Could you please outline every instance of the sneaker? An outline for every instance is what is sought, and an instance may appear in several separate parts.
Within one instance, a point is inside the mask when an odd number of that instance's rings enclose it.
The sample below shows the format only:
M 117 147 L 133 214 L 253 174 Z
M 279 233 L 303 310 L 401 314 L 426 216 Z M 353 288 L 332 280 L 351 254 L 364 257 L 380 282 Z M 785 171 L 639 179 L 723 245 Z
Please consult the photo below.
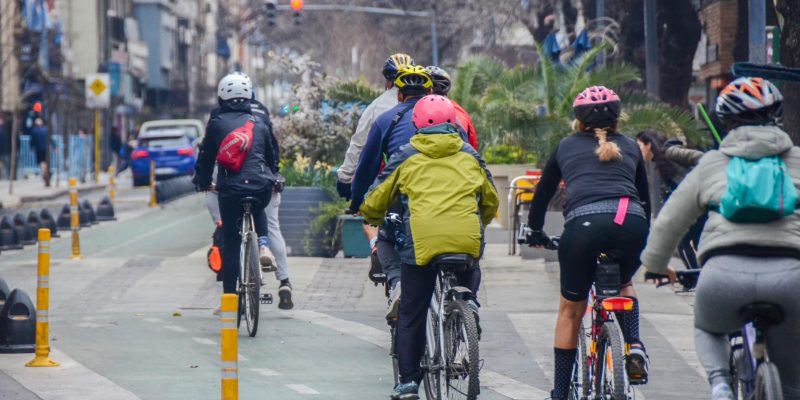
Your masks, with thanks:
M 369 278 L 373 283 L 377 284 L 386 282 L 386 276 L 380 263 L 377 253 L 377 247 L 373 247 L 371 252 L 370 259 L 370 263 Z
M 292 289 L 288 279 L 281 282 L 278 292 L 279 296 L 279 301 L 278 308 L 284 310 L 289 310 L 293 308 L 292 295 Z
M 714 386 L 712 390 L 712 394 L 711 399 L 714 400 L 734 400 L 735 398 L 731 388 L 728 384 L 722 383 Z
M 649 358 L 642 343 L 633 343 L 630 348 L 630 352 L 626 364 L 627 373 L 631 384 L 646 384 L 648 380 L 649 362 Z
M 391 400 L 419 400 L 418 390 L 419 392 L 419 386 L 416 382 L 412 382 L 406 383 L 398 383 L 394 388 L 391 395 Z
M 386 314 L 386 320 L 393 320 L 397 318 L 401 293 L 401 284 L 398 282 L 393 289 L 390 290 L 388 308 Z
M 260 261 L 262 269 L 262 272 L 274 272 L 276 269 L 276 262 L 275 258 L 273 254 L 267 246 L 260 246 L 259 251 L 260 249 Z

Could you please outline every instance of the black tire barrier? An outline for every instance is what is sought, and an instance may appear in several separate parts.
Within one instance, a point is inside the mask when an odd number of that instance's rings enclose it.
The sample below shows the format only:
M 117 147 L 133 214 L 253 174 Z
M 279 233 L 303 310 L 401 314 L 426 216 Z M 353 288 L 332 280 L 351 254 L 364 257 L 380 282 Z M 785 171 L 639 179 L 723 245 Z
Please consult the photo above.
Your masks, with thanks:
M 23 246 L 12 221 L 8 216 L 3 216 L 0 220 L 0 250 L 9 250 L 22 249 Z
M 40 228 L 43 228 L 39 214 L 35 210 L 31 210 L 27 216 L 27 220 L 28 226 L 32 236 L 38 238 L 38 232 Z
M 6 282 L 1 278 L 0 279 L 0 309 L 2 308 L 8 298 L 10 294 L 10 290 Z
M 110 221 L 115 220 L 115 214 L 114 209 L 109 197 L 105 196 L 98 204 L 96 210 L 96 221 Z
M 58 231 L 58 227 L 56 223 L 50 210 L 46 209 L 42 209 L 39 216 L 41 223 L 40 227 L 44 228 L 49 229 L 52 237 L 60 237 Z
M 66 231 L 71 229 L 71 210 L 69 204 L 65 204 L 62 208 L 60 212 L 58 217 L 57 224 L 58 229 Z
M 29 296 L 23 291 L 19 289 L 14 289 L 9 295 L 0 312 L 0 353 L 33 353 L 35 349 L 36 317 L 36 313 L 35 308 Z
M 194 193 L 195 189 L 194 185 L 192 182 L 191 177 L 187 176 L 182 176 L 164 180 L 157 181 L 155 191 L 156 189 L 156 199 L 159 204 L 175 200 L 189 194 Z
M 87 217 L 89 222 L 93 225 L 99 223 L 99 221 L 97 221 L 95 211 L 91 203 L 88 199 L 86 199 L 81 203 L 81 207 L 83 207 L 87 212 Z
M 26 246 L 36 244 L 36 237 L 31 230 L 29 225 L 24 217 L 20 214 L 15 214 L 12 221 L 15 229 L 22 245 Z
M 79 223 L 81 227 L 90 227 L 92 224 L 91 220 L 91 216 L 89 214 L 89 210 L 86 209 L 83 205 L 79 203 L 78 207 L 79 211 Z

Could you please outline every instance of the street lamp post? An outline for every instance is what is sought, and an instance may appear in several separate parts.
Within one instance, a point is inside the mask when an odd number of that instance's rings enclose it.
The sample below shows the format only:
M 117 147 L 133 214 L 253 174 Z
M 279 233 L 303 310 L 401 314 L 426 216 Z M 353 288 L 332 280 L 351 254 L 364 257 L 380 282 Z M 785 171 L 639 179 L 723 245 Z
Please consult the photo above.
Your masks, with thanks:
M 749 46 L 749 61 L 756 64 L 766 64 L 766 25 L 765 0 L 749 0 L 748 26 Z
M 644 5 L 645 41 L 645 54 L 646 64 L 645 68 L 646 76 L 646 87 L 648 94 L 654 97 L 659 97 L 659 79 L 658 56 L 657 21 L 656 14 L 656 0 L 645 0 Z

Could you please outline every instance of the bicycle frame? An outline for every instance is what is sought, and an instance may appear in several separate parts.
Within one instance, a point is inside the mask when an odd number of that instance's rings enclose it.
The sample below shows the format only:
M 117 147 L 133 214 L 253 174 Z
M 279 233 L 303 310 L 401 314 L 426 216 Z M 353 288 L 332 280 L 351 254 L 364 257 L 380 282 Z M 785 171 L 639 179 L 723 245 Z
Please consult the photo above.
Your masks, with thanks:
M 240 233 L 241 238 L 240 249 L 240 259 L 239 263 L 240 271 L 238 281 L 240 285 L 245 274 L 246 265 L 244 265 L 246 246 L 247 245 L 246 240 L 249 232 L 251 241 L 257 238 L 254 228 L 254 222 L 251 210 L 251 204 L 244 204 L 243 206 L 244 210 Z M 261 270 L 257 271 L 261 276 Z
M 590 341 L 587 347 L 587 352 L 590 382 L 594 382 L 595 376 L 595 368 L 600 360 L 597 360 L 597 346 L 601 333 L 604 324 L 609 323 L 614 323 L 613 313 L 604 309 L 601 301 L 598 301 L 594 285 L 593 285 L 590 291 L 589 300 L 587 307 L 587 314 L 589 315 L 591 323 L 589 327 L 589 337 Z M 625 354 L 627 355 L 629 352 L 628 344 L 625 344 Z

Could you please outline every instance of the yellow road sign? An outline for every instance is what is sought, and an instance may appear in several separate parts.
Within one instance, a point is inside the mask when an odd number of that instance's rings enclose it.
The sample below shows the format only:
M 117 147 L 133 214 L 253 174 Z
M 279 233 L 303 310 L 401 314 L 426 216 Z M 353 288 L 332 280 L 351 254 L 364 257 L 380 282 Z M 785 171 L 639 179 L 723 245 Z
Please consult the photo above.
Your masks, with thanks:
M 95 79 L 90 85 L 90 89 L 94 92 L 96 96 L 100 96 L 107 87 L 100 79 Z

